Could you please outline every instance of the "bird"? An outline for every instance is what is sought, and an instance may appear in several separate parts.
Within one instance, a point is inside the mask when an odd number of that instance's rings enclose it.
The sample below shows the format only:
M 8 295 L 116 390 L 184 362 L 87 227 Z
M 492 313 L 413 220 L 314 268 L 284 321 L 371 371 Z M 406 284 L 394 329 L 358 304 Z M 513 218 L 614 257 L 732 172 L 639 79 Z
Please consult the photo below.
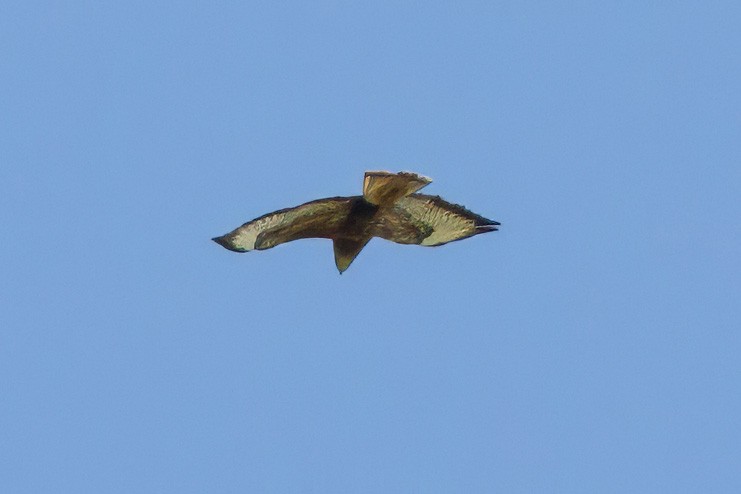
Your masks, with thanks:
M 412 172 L 365 171 L 361 196 L 332 197 L 310 201 L 295 207 L 278 210 L 256 218 L 223 235 L 211 239 L 225 248 L 237 252 L 268 249 L 290 241 L 307 238 L 324 238 L 333 240 L 335 264 L 341 275 L 347 269 L 372 237 L 377 237 L 397 243 L 427 246 L 438 246 L 480 234 L 498 230 L 500 223 L 471 212 L 461 205 L 450 203 L 438 196 L 416 193 L 433 181 L 429 178 Z

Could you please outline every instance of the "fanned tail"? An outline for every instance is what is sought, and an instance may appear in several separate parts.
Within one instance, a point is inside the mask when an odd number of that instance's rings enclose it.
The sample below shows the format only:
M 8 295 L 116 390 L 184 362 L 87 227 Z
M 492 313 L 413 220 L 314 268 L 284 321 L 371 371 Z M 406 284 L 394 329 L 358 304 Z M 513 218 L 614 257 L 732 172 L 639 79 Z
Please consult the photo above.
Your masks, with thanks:
M 377 206 L 391 206 L 400 198 L 413 193 L 419 190 L 430 183 L 431 179 L 414 173 L 408 172 L 393 173 L 382 171 L 371 171 L 365 173 L 363 188 L 363 195 L 366 201 Z

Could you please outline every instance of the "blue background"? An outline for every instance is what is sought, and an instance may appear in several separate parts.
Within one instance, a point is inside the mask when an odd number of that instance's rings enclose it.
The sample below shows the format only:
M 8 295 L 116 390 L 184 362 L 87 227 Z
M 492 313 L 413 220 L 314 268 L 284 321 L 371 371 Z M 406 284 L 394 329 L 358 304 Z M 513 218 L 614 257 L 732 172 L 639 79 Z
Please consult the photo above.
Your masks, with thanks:
M 741 492 L 741 9 L 736 2 L 497 2 L 262 2 L 21 2 L 4 2 L 0 11 L 0 387 L 0 487 L 3 492 Z M 366 169 L 413 170 L 436 180 L 425 189 L 503 223 L 501 231 L 434 249 L 372 241 L 342 277 L 335 270 L 330 242 L 313 239 L 241 255 L 224 250 L 209 239 L 264 213 L 326 196 L 359 194 Z

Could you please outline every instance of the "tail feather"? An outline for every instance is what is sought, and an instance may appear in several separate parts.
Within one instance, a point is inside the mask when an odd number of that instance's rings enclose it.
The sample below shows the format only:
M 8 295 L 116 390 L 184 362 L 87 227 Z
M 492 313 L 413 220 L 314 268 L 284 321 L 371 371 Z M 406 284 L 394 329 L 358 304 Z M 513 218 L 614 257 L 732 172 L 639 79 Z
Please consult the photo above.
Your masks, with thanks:
M 402 197 L 414 193 L 430 183 L 431 179 L 414 173 L 406 172 L 395 173 L 380 171 L 365 172 L 363 188 L 363 195 L 366 201 L 378 206 L 390 206 Z

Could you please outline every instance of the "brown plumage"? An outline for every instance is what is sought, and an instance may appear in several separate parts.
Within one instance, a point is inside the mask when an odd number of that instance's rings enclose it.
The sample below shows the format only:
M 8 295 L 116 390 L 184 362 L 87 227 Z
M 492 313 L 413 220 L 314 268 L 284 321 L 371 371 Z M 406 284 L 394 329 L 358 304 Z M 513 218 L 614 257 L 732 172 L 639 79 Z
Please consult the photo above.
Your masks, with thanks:
M 362 196 L 338 197 L 315 200 L 293 208 L 284 209 L 261 216 L 220 237 L 212 239 L 227 249 L 239 252 L 268 249 L 285 242 L 305 238 L 327 238 L 333 240 L 336 266 L 341 273 L 345 271 L 371 238 L 378 237 L 398 243 L 436 246 L 482 233 L 497 230 L 498 222 L 484 218 L 458 205 L 450 203 L 437 196 L 424 195 L 415 192 L 431 182 L 428 178 L 413 173 L 365 172 Z

